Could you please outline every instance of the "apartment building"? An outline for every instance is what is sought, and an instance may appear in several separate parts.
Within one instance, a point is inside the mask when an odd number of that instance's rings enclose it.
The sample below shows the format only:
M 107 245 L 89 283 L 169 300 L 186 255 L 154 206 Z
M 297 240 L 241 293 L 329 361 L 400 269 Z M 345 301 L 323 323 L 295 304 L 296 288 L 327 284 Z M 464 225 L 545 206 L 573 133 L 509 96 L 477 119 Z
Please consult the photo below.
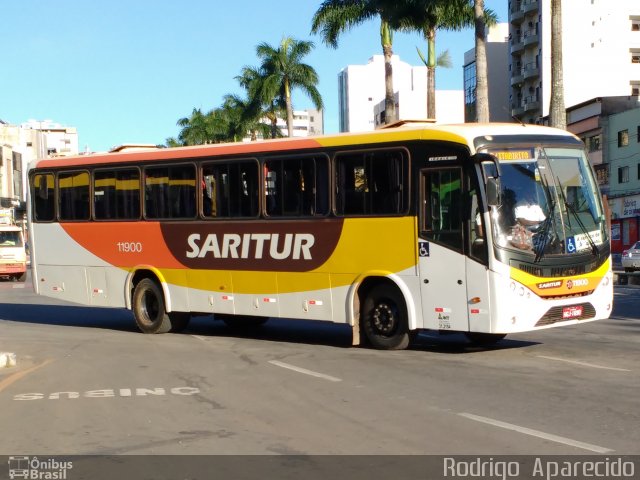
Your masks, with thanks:
M 373 55 L 366 65 L 349 65 L 341 70 L 338 76 L 339 90 L 339 132 L 354 132 L 371 131 L 385 123 L 384 112 L 385 91 L 384 62 L 384 55 Z M 393 54 L 392 59 L 394 95 L 399 120 L 426 119 L 426 90 L 427 68 L 423 66 L 413 66 L 400 60 L 399 56 Z M 446 90 L 436 92 L 436 120 L 440 122 L 462 122 L 464 117 L 463 91 Z
M 573 0 L 562 2 L 562 30 L 564 90 L 566 107 L 571 107 L 597 97 L 639 95 L 640 91 L 640 3 L 636 0 Z M 541 123 L 543 117 L 548 116 L 551 92 L 551 0 L 509 0 L 509 50 L 510 92 L 509 101 L 512 115 L 527 123 Z
M 3 152 L 2 177 L 0 181 L 0 198 L 8 198 L 23 203 L 26 199 L 26 177 L 28 165 L 33 160 L 78 154 L 78 137 L 76 128 L 63 126 L 50 120 L 39 121 L 31 120 L 18 125 L 13 124 L 0 120 L 0 146 Z
M 489 117 L 492 122 L 511 122 L 511 112 L 509 107 L 508 98 L 505 94 L 509 89 L 508 61 L 509 55 L 509 44 L 508 40 L 509 28 L 509 23 L 501 23 L 489 28 L 486 43 L 487 69 L 489 105 Z M 473 122 L 476 118 L 476 70 L 475 47 L 464 54 L 463 74 L 464 94 L 464 121 Z

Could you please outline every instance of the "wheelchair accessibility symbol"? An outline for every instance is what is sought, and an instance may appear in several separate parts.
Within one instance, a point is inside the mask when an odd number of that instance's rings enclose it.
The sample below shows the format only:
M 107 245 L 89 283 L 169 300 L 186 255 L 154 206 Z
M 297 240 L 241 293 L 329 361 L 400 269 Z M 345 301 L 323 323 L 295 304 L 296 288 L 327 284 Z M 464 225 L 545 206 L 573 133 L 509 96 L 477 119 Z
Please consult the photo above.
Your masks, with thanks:
M 429 243 L 427 242 L 419 242 L 419 256 L 422 257 L 429 257 Z
M 575 253 L 576 251 L 575 239 L 574 237 L 571 237 L 567 238 L 567 252 L 570 253 Z

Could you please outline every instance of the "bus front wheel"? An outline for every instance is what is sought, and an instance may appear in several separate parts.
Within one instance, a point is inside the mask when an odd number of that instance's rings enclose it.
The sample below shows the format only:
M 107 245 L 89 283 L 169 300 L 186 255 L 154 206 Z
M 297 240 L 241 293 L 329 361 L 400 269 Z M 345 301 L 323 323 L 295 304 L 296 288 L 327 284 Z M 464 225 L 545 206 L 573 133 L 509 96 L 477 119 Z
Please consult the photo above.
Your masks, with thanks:
M 362 312 L 362 325 L 366 338 L 375 349 L 394 350 L 404 349 L 409 345 L 410 339 L 407 318 L 407 311 L 403 297 L 397 289 L 381 285 L 371 288 L 364 301 Z
M 172 327 L 171 319 L 165 310 L 165 303 L 162 290 L 156 282 L 148 278 L 144 278 L 136 285 L 133 295 L 133 311 L 136 323 L 139 329 L 144 333 L 152 334 L 159 333 L 166 333 L 170 331 Z

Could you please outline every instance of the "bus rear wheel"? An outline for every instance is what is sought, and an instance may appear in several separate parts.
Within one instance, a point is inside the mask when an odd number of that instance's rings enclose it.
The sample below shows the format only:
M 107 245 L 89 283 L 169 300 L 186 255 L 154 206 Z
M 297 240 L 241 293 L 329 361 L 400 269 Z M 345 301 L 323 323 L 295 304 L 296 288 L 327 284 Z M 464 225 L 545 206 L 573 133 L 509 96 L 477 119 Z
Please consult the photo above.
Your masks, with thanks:
M 171 319 L 165 310 L 165 303 L 162 290 L 156 282 L 148 278 L 144 278 L 136 285 L 133 295 L 133 311 L 136 323 L 139 329 L 144 333 L 152 334 L 161 333 L 166 333 L 171 331 L 172 325 Z
M 366 338 L 375 349 L 394 350 L 404 349 L 410 344 L 410 338 L 407 319 L 407 311 L 403 297 L 397 289 L 381 285 L 371 288 L 364 301 L 362 312 L 362 325 Z

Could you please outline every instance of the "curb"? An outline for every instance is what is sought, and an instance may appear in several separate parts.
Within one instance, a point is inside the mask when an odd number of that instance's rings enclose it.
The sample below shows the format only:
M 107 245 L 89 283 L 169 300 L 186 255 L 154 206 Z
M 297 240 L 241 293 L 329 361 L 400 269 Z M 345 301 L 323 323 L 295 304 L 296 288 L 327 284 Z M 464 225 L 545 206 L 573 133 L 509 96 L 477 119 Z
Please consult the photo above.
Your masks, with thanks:
M 16 353 L 0 352 L 0 368 L 2 368 L 15 367 L 17 364 Z

